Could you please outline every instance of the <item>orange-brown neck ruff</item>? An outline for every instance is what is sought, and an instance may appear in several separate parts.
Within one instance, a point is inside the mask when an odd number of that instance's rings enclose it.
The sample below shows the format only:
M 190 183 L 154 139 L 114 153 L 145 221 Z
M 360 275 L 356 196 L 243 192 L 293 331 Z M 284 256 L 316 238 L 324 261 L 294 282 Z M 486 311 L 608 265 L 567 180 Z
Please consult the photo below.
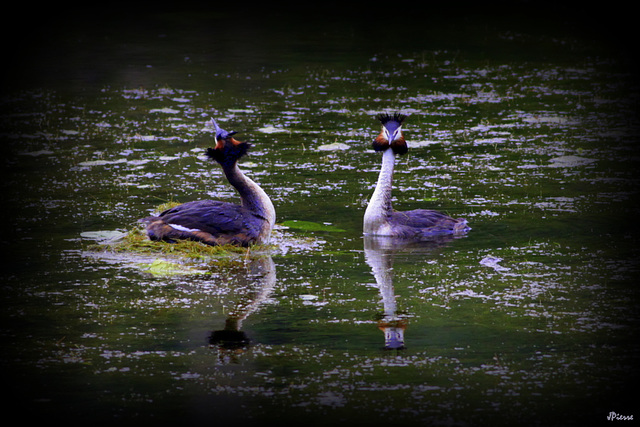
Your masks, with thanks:
M 206 155 L 220 164 L 224 168 L 230 168 L 234 166 L 238 160 L 246 154 L 251 146 L 251 144 L 246 142 L 241 142 L 233 138 L 229 137 L 224 139 L 218 139 L 215 148 L 211 148 L 207 149 Z
M 217 139 L 215 149 L 218 150 L 222 150 L 227 142 L 234 146 L 238 146 L 242 144 L 244 143 L 240 141 L 239 141 L 232 137 L 226 137 L 228 138 L 223 138 Z
M 408 151 L 408 147 L 405 139 L 402 133 L 400 133 L 400 136 L 393 141 L 390 145 L 391 149 L 393 150 L 394 154 L 403 155 L 407 153 Z
M 384 151 L 388 149 L 389 147 L 389 141 L 387 140 L 386 133 L 384 129 L 382 129 L 380 133 L 375 139 L 373 142 L 372 146 L 375 151 Z

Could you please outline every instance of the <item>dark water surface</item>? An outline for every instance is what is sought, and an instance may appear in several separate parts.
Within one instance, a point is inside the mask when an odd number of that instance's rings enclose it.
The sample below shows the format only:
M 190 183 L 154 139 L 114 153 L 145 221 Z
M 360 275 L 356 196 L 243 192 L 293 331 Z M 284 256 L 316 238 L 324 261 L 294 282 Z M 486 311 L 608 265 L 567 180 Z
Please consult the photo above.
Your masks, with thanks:
M 2 281 L 2 339 L 8 405 L 28 419 L 107 425 L 285 424 L 294 420 L 307 425 L 408 423 L 412 425 L 575 425 L 590 421 L 606 424 L 609 412 L 640 417 L 633 391 L 638 379 L 637 202 L 637 85 L 622 47 L 558 18 L 543 21 L 486 14 L 460 16 L 443 8 L 437 17 L 406 16 L 413 26 L 394 38 L 376 30 L 375 12 L 340 19 L 288 20 L 278 12 L 242 20 L 225 13 L 126 15 L 114 21 L 48 21 L 41 39 L 15 46 L 1 105 L 5 210 L 1 228 L 6 266 Z M 212 137 L 205 124 L 211 116 L 255 145 L 240 167 L 270 195 L 278 213 L 275 246 L 271 251 L 183 264 L 187 271 L 154 269 L 167 257 L 93 251 L 92 246 L 101 236 L 127 232 L 161 203 L 206 198 L 238 200 L 219 169 L 201 158 Z M 393 187 L 396 209 L 433 208 L 467 218 L 473 230 L 465 238 L 391 250 L 362 239 L 362 217 L 376 180 L 381 157 L 369 147 L 379 128 L 374 115 L 384 111 L 409 114 L 405 132 L 411 151 L 399 161 Z M 403 333 L 403 349 L 385 349 L 385 333 Z M 324 226 L 319 232 L 300 228 L 303 220 Z

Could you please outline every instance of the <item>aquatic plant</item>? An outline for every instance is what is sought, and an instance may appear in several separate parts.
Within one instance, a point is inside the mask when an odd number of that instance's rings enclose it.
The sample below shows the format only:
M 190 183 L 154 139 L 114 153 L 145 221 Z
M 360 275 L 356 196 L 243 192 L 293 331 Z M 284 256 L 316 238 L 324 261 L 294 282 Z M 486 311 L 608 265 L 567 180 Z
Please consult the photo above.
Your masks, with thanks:
M 109 251 L 117 253 L 121 253 L 126 252 L 138 254 L 151 254 L 175 256 L 195 260 L 205 260 L 224 256 L 243 255 L 248 256 L 249 253 L 268 250 L 272 245 L 256 245 L 246 248 L 230 245 L 213 246 L 194 241 L 182 240 L 175 243 L 169 243 L 161 241 L 153 241 L 148 238 L 144 229 L 140 226 L 136 226 L 117 241 L 113 242 L 92 244 L 87 249 L 94 251 Z

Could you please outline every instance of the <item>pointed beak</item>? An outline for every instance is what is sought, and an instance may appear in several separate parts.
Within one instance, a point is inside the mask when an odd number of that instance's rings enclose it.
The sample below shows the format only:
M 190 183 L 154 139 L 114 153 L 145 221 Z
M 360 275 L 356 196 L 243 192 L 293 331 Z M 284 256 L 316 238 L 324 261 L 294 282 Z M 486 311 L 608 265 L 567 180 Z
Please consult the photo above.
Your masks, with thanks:
M 219 139 L 223 137 L 223 133 L 225 133 L 225 131 L 219 127 L 216 121 L 212 118 L 210 120 L 211 125 L 212 124 L 215 129 L 215 133 L 216 139 Z

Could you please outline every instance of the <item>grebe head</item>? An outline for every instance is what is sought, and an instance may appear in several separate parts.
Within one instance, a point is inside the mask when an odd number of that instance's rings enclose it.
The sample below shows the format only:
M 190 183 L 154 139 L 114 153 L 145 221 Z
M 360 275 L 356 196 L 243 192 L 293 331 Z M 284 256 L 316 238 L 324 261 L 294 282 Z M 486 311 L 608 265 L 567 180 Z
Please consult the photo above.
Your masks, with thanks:
M 223 166 L 233 166 L 240 158 L 246 154 L 251 146 L 249 143 L 239 141 L 232 137 L 238 132 L 233 131 L 229 132 L 219 127 L 215 120 L 211 119 L 211 123 L 214 125 L 216 133 L 216 146 L 213 148 L 208 148 L 206 154 L 209 158 L 215 160 Z
M 384 151 L 391 148 L 395 154 L 403 155 L 407 153 L 408 149 L 402 130 L 402 124 L 407 117 L 407 116 L 396 112 L 393 116 L 386 114 L 379 114 L 377 117 L 382 124 L 382 129 L 379 135 L 377 136 L 372 145 L 375 151 Z
M 210 123 L 214 126 L 216 133 L 216 140 L 221 139 L 225 139 L 237 133 L 238 132 L 229 132 L 219 127 L 217 123 L 214 119 L 211 119 Z

